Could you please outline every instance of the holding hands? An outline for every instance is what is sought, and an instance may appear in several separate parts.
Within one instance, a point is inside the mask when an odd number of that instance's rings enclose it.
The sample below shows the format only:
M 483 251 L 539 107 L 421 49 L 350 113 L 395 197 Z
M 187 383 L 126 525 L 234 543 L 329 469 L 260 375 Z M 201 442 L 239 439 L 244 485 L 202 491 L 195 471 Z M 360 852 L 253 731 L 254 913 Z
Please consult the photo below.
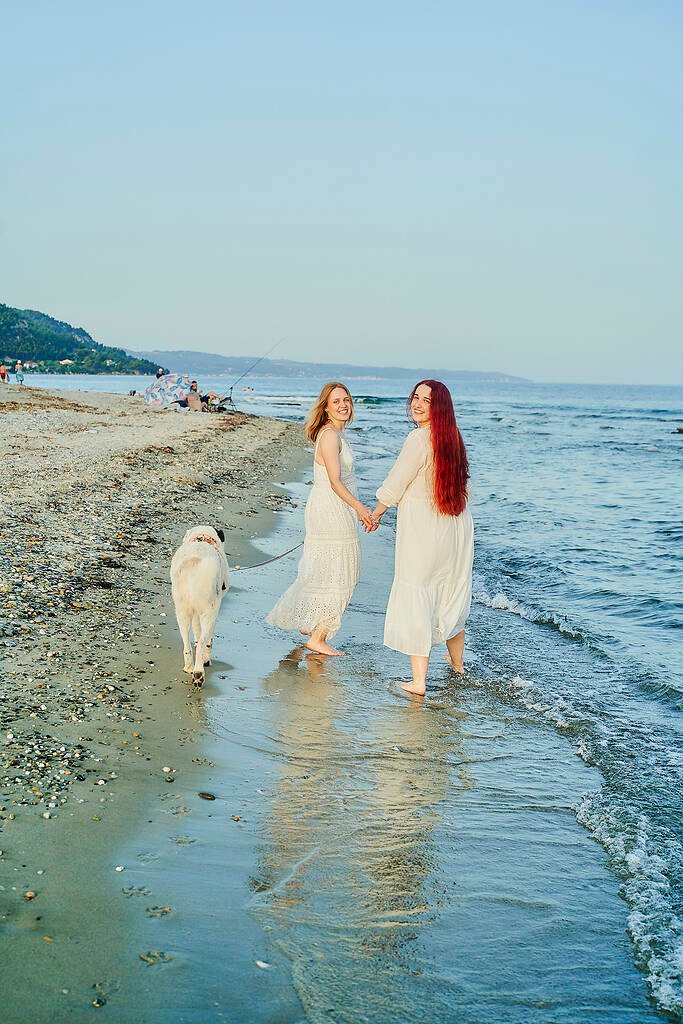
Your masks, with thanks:
M 387 506 L 386 506 L 379 501 L 372 513 L 372 518 L 376 525 L 376 529 L 380 524 L 381 518 L 387 510 Z
M 373 512 L 360 502 L 356 511 L 366 533 L 375 532 L 379 526 L 382 516 L 388 508 L 379 502 Z
M 373 532 L 377 529 L 378 524 L 373 517 L 373 515 L 368 507 L 359 502 L 356 509 L 359 520 L 363 526 L 364 531 L 367 533 Z

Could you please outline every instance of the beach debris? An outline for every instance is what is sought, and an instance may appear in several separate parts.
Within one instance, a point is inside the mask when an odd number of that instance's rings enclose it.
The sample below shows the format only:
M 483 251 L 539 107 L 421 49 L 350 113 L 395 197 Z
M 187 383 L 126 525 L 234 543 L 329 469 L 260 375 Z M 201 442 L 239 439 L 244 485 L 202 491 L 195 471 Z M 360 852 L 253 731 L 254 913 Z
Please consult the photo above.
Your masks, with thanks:
M 255 960 L 255 964 L 259 969 L 263 970 L 267 970 L 271 969 L 271 965 L 265 961 L 259 960 Z
M 115 867 L 115 871 L 121 873 L 119 872 L 123 872 L 125 869 L 125 867 L 123 865 L 119 865 Z
M 121 890 L 123 895 L 127 897 L 140 896 L 147 896 L 151 895 L 151 890 L 143 886 L 128 886 Z
M 96 994 L 91 1001 L 91 1005 L 98 1007 L 106 1005 L 111 991 L 116 992 L 120 990 L 120 984 L 115 981 L 108 981 L 100 981 L 93 983 L 92 987 Z
M 44 935 L 43 938 L 44 941 L 50 943 L 54 941 L 53 937 L 49 935 Z
M 139 958 L 149 965 L 154 965 L 162 963 L 167 963 L 173 960 L 173 957 L 162 951 L 158 951 L 148 950 L 147 952 L 139 954 Z
M 212 793 L 205 791 L 199 791 L 198 796 L 204 800 L 213 801 L 216 799 L 216 796 Z
M 242 819 L 238 816 L 236 815 L 233 815 L 231 820 L 234 822 L 238 822 Z
M 166 916 L 172 912 L 172 908 L 170 906 L 154 905 L 146 908 L 146 915 L 151 918 L 160 918 Z
M 137 855 L 138 860 L 143 864 L 152 863 L 159 860 L 159 855 L 153 852 L 149 851 L 143 851 Z
M 37 895 L 36 891 L 29 890 L 24 892 L 23 896 L 26 901 L 31 901 L 35 899 Z

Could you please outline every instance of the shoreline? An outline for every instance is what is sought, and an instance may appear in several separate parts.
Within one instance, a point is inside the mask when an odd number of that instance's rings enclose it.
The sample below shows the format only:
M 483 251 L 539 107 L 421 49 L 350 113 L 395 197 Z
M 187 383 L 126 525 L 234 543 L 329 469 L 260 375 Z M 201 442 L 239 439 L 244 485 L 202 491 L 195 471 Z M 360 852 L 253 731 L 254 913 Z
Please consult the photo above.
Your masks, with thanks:
M 132 840 L 139 821 L 151 821 L 173 801 L 176 781 L 200 791 L 212 764 L 204 758 L 195 716 L 202 703 L 184 683 L 180 639 L 174 617 L 168 575 L 171 554 L 189 526 L 200 521 L 225 526 L 228 561 L 233 565 L 255 560 L 253 541 L 273 528 L 274 512 L 291 501 L 280 483 L 297 474 L 305 456 L 299 427 L 285 422 L 239 414 L 227 416 L 154 412 L 133 398 L 93 393 L 66 394 L 26 388 L 0 394 L 0 421 L 5 425 L 0 478 L 5 496 L 0 574 L 0 640 L 3 652 L 0 727 L 0 933 L 11 940 L 11 957 L 4 955 L 0 973 L 6 1022 L 41 1021 L 106 1005 L 111 990 L 131 983 L 120 976 L 133 971 L 142 987 L 160 985 L 163 971 L 138 972 L 139 957 L 150 950 L 130 948 L 137 929 L 128 907 L 140 902 L 128 868 L 114 854 Z M 206 679 L 209 689 L 221 670 L 216 665 Z M 143 900 L 151 915 L 156 900 Z M 129 889 L 128 900 L 113 899 Z

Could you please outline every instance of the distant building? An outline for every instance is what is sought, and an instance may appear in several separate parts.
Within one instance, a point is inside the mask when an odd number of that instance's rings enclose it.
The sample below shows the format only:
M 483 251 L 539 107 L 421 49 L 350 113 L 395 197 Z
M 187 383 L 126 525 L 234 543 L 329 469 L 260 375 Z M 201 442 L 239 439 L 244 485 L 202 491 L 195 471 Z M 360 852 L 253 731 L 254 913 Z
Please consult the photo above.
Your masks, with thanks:
M 59 361 L 59 364 L 63 366 L 72 365 L 74 365 L 74 361 L 70 359 L 67 358 Z

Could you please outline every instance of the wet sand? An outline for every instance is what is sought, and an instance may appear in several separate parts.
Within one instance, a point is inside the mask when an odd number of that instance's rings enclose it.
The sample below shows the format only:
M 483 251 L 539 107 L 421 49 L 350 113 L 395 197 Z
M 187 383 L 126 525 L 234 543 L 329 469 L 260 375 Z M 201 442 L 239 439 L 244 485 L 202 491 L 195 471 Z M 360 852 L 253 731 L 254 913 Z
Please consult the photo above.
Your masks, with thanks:
M 4 1023 L 81 1018 L 124 992 L 131 1001 L 125 1020 L 143 1020 L 147 989 L 164 991 L 154 930 L 174 909 L 132 882 L 132 867 L 115 854 L 142 823 L 171 820 L 181 849 L 186 798 L 207 813 L 220 804 L 200 799 L 210 767 L 200 748 L 201 700 L 185 683 L 168 579 L 169 558 L 188 526 L 201 521 L 226 528 L 226 548 L 231 566 L 255 559 L 250 541 L 268 530 L 273 511 L 291 500 L 274 481 L 296 474 L 304 451 L 300 430 L 283 422 L 256 417 L 154 412 L 130 397 L 3 388 L 0 392 L 2 522 L 0 576 L 0 851 L 0 934 L 4 939 L 0 970 Z M 144 851 L 136 851 L 133 867 L 144 862 Z

